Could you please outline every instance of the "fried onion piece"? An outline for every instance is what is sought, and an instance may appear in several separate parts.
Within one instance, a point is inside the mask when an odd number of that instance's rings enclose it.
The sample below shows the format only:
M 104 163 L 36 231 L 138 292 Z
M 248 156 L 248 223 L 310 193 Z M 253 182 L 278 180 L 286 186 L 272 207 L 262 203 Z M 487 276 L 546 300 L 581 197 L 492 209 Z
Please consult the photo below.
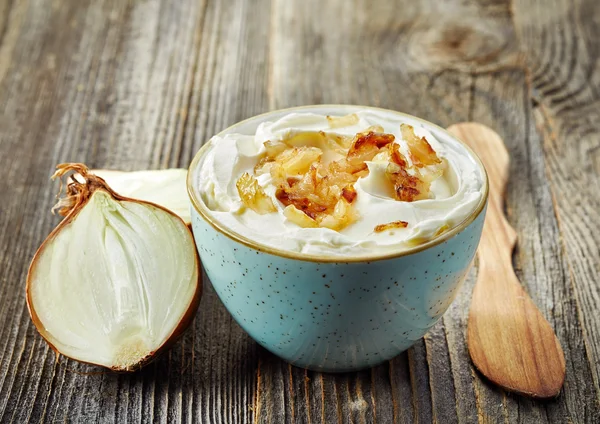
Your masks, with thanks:
M 326 118 L 328 122 L 331 129 L 334 129 L 358 124 L 360 118 L 355 114 L 349 114 L 344 116 L 327 116 Z
M 319 160 L 323 153 L 321 149 L 314 147 L 301 147 L 287 150 L 276 157 L 275 162 L 283 167 L 286 175 L 303 175 L 310 169 L 311 165 Z
M 332 196 L 325 196 L 317 194 L 318 178 L 315 167 L 312 167 L 310 171 L 301 179 L 292 186 L 281 184 L 276 193 L 276 198 L 286 206 L 292 206 L 306 214 L 310 218 L 314 219 L 320 214 L 334 209 L 336 199 Z
M 431 184 L 433 181 L 442 176 L 447 167 L 447 162 L 444 158 L 440 164 L 426 168 L 422 168 L 422 169 L 418 171 L 421 179 L 426 183 Z
M 293 147 L 295 148 L 290 148 L 277 156 L 270 167 L 270 171 L 272 178 L 276 181 L 281 181 L 293 176 L 302 176 L 308 171 L 313 163 L 319 161 L 322 155 L 322 150 L 315 147 Z
M 410 156 L 413 163 L 416 167 L 424 167 L 424 166 L 440 164 L 441 162 L 434 150 L 424 137 L 418 137 L 414 132 L 414 128 L 407 124 L 401 124 L 400 128 L 403 139 L 407 142 L 410 152 Z
M 354 222 L 358 219 L 358 214 L 352 207 L 350 203 L 343 197 L 338 200 L 332 213 L 322 215 L 317 218 L 320 227 L 325 227 L 337 231 L 341 230 Z
M 342 155 L 346 155 L 347 149 L 352 145 L 353 137 L 338 134 L 321 132 L 323 138 L 325 142 L 324 145 L 328 146 L 337 152 Z
M 269 140 L 263 143 L 266 153 L 266 158 L 273 160 L 279 155 L 288 149 L 290 149 L 288 145 L 280 141 L 273 141 Z
M 289 147 L 315 147 L 323 150 L 328 149 L 336 152 L 343 157 L 352 141 L 352 137 L 337 134 L 329 133 L 322 131 L 316 132 L 299 132 L 282 142 Z
M 353 162 L 361 161 L 362 162 L 371 160 L 380 151 L 378 150 L 393 142 L 395 138 L 393 134 L 379 133 L 370 131 L 357 134 L 347 154 L 348 161 Z
M 357 197 L 357 193 L 353 186 L 349 184 L 349 186 L 343 188 L 341 194 L 341 195 L 348 203 L 352 203 L 356 198 Z
M 243 204 L 247 207 L 262 215 L 268 213 L 275 212 L 276 208 L 269 196 L 267 196 L 262 187 L 258 183 L 255 177 L 251 176 L 249 173 L 245 173 L 236 181 L 236 187 L 237 189 Z
M 298 209 L 293 205 L 288 205 L 284 210 L 284 216 L 291 222 L 303 228 L 314 228 L 318 227 L 318 223 L 313 219 Z
M 393 185 L 395 198 L 401 201 L 411 202 L 416 200 L 420 200 L 428 198 L 429 184 L 421 180 L 418 176 L 409 174 L 406 169 L 394 163 L 390 163 L 387 167 L 385 172 L 388 179 Z
M 271 159 L 267 156 L 265 156 L 260 159 L 257 163 L 254 168 L 254 175 L 257 176 L 270 172 L 270 170 L 274 163 L 272 159 Z
M 332 175 L 341 174 L 345 174 L 352 175 L 362 171 L 367 170 L 367 164 L 358 160 L 350 162 L 347 158 L 342 158 L 342 159 L 329 163 L 326 168 L 325 172 Z M 354 182 L 359 177 L 352 177 Z
M 374 229 L 374 232 L 379 233 L 384 231 L 393 229 L 398 228 L 405 228 L 408 226 L 408 222 L 399 220 L 400 221 L 394 221 L 389 223 L 377 225 Z
M 367 170 L 367 166 L 366 161 L 370 161 L 379 153 L 381 148 L 394 142 L 395 137 L 391 134 L 387 134 L 371 132 L 360 133 L 355 137 L 351 146 L 347 153 L 345 161 L 338 161 L 344 172 L 355 173 Z
M 415 168 L 415 175 L 411 175 L 408 171 L 408 163 L 400 151 L 398 145 L 394 143 L 388 146 L 388 150 L 390 157 L 390 162 L 387 167 L 385 172 L 388 180 L 392 182 L 394 188 L 394 192 L 396 200 L 410 202 L 428 198 L 429 188 L 430 184 L 422 179 L 420 174 Z
M 364 169 L 358 172 L 355 172 L 353 175 L 358 178 L 362 178 L 368 176 L 369 172 L 368 168 L 366 169 Z
M 254 175 L 261 175 L 270 172 L 274 162 L 275 158 L 290 148 L 284 143 L 280 141 L 273 141 L 269 140 L 263 143 L 265 149 L 265 154 L 257 163 L 254 168 Z

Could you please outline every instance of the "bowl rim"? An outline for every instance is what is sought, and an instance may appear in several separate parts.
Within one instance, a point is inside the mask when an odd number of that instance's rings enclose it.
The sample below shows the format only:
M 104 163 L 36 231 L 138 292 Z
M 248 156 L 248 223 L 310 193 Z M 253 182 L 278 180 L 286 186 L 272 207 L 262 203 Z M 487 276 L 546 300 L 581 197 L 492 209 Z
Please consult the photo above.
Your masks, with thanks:
M 204 143 L 195 155 L 188 169 L 186 180 L 186 188 L 193 207 L 205 221 L 217 231 L 230 239 L 254 250 L 284 258 L 308 262 L 327 263 L 364 263 L 409 256 L 434 247 L 452 238 L 470 225 L 482 213 L 487 203 L 489 192 L 489 179 L 488 174 L 480 158 L 468 145 L 445 129 L 424 119 L 405 113 L 393 110 L 376 107 L 348 104 L 315 104 L 279 109 L 252 116 L 227 127 L 211 138 L 230 132 L 234 129 L 252 120 L 262 119 L 263 123 L 269 116 L 276 114 L 300 112 L 316 108 L 363 109 L 390 113 L 418 121 L 428 127 L 438 129 L 457 142 L 470 154 L 477 164 L 484 177 L 483 195 L 477 205 L 465 219 L 446 232 L 423 243 L 407 249 L 370 255 L 342 256 L 310 254 L 279 249 L 256 241 L 242 235 L 228 228 L 211 215 L 210 211 L 199 198 L 193 186 L 192 177 L 208 147 L 210 139 Z

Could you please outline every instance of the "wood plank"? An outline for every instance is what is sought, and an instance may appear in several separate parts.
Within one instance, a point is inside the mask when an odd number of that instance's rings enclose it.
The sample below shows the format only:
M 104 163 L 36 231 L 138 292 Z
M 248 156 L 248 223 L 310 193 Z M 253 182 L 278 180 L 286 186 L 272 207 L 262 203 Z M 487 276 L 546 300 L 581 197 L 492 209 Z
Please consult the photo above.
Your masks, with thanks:
M 600 9 L 595 1 L 566 1 L 554 0 L 550 2 L 529 0 L 515 4 L 515 20 L 523 47 L 527 53 L 535 106 L 534 111 L 535 121 L 543 135 L 547 177 L 550 182 L 557 217 L 569 268 L 566 278 L 573 289 L 574 295 L 571 299 L 579 310 L 579 318 L 583 324 L 581 338 L 590 361 L 595 392 L 600 397 L 600 324 L 596 312 L 600 306 L 600 288 L 597 283 L 600 272 L 600 214 L 600 177 L 600 109 L 600 69 L 597 64 L 600 53 Z M 585 387 L 589 382 L 581 382 Z

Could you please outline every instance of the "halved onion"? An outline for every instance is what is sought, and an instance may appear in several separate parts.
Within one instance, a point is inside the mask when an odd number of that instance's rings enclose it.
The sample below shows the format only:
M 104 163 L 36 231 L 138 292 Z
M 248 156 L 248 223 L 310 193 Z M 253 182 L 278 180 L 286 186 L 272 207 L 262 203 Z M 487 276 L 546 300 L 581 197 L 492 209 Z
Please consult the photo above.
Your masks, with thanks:
M 56 352 L 76 360 L 102 366 L 119 371 L 132 371 L 144 365 L 170 346 L 192 321 L 198 306 L 201 294 L 199 261 L 191 231 L 176 214 L 156 204 L 124 197 L 114 192 L 101 177 L 91 174 L 83 164 L 62 164 L 52 178 L 57 178 L 72 174 L 65 195 L 55 207 L 65 218 L 52 232 L 37 251 L 30 266 L 27 280 L 26 297 L 31 317 L 37 329 Z M 76 180 L 72 173 L 79 174 Z

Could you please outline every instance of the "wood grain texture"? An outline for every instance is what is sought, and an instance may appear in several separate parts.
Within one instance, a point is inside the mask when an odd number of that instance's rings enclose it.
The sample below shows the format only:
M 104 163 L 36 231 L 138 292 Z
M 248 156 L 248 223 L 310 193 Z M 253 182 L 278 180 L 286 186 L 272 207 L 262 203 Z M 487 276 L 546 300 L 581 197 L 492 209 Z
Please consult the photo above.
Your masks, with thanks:
M 600 341 L 598 266 L 599 131 L 598 6 L 596 0 L 524 0 L 512 4 L 507 0 L 394 1 L 240 0 L 81 0 L 0 0 L 0 323 L 0 422 L 293 422 L 600 423 L 599 357 Z M 291 367 L 257 346 L 231 319 L 208 282 L 195 323 L 173 350 L 142 371 L 131 375 L 99 373 L 93 368 L 55 357 L 31 325 L 24 302 L 24 279 L 33 253 L 58 220 L 49 214 L 56 188 L 48 180 L 56 162 L 82 161 L 95 168 L 136 169 L 187 166 L 196 150 L 214 133 L 239 120 L 275 108 L 323 102 L 368 104 L 413 113 L 443 126 L 462 121 L 478 121 L 495 129 L 506 142 L 512 160 L 506 200 L 509 221 L 519 235 L 519 248 L 512 259 L 518 276 L 556 332 L 565 352 L 567 373 L 564 390 L 552 401 L 536 402 L 499 391 L 479 375 L 471 365 L 465 343 L 466 318 L 477 269 L 471 271 L 460 294 L 440 322 L 408 352 L 367 372 L 336 375 L 310 372 Z
M 600 68 L 598 60 L 600 53 L 600 5 L 596 2 L 570 1 L 556 1 L 546 2 L 529 0 L 515 4 L 515 23 L 524 49 L 528 52 L 527 59 L 533 98 L 535 102 L 534 119 L 544 140 L 543 147 L 546 159 L 546 173 L 551 184 L 555 211 L 561 232 L 568 265 L 570 283 L 573 287 L 582 323 L 583 339 L 592 367 L 593 383 L 597 391 L 600 386 L 600 327 L 594 313 L 600 306 L 600 254 L 599 241 L 600 221 L 598 217 L 600 202 L 598 187 L 600 180 L 600 119 Z

